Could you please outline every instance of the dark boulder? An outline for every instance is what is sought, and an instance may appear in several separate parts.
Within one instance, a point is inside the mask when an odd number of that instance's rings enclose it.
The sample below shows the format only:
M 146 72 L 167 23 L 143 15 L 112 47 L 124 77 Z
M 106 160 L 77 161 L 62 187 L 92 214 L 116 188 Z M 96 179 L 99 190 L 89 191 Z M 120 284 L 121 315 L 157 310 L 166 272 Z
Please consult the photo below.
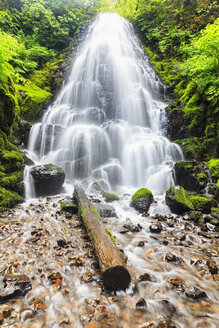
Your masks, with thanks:
M 19 122 L 17 132 L 16 130 L 15 134 L 19 142 L 19 144 L 23 144 L 26 148 L 28 144 L 29 135 L 31 128 L 32 127 L 30 123 L 27 122 L 22 120 L 22 121 Z
M 193 191 L 199 191 L 203 189 L 207 186 L 208 179 L 207 172 L 207 167 L 205 163 L 193 161 L 177 161 L 174 166 L 176 182 L 176 184 L 180 185 L 186 189 L 186 190 Z
M 34 166 L 30 171 L 30 173 L 33 179 L 36 195 L 37 197 L 41 196 L 54 195 L 60 193 L 65 179 L 65 174 L 62 168 L 52 164 L 44 164 L 46 165 L 42 165 Z
M 165 199 L 166 201 L 167 206 L 168 205 L 173 213 L 180 214 L 185 213 L 183 212 L 194 210 L 194 206 L 193 205 L 189 199 L 188 195 L 182 186 L 172 186 L 171 188 L 167 190 Z
M 167 130 L 167 134 L 171 141 L 178 139 L 182 139 L 186 137 L 186 130 L 185 126 L 184 117 L 183 111 L 179 108 L 180 109 L 175 108 L 171 108 L 171 106 L 170 106 L 166 108 L 167 121 L 167 125 L 166 130 Z
M 150 206 L 153 202 L 154 201 L 152 192 L 146 188 L 141 188 L 132 196 L 132 200 L 131 204 L 134 208 L 140 212 L 146 212 L 148 211 Z

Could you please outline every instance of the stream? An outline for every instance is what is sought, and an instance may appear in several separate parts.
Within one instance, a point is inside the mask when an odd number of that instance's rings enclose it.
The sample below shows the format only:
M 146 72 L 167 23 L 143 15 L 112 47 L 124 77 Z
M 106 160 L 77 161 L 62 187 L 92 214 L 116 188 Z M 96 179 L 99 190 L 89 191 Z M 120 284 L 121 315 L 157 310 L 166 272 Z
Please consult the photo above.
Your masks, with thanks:
M 165 134 L 166 115 L 165 110 L 168 104 L 165 99 L 166 87 L 153 70 L 135 34 L 131 24 L 116 14 L 99 14 L 91 26 L 73 61 L 72 70 L 57 98 L 44 115 L 41 122 L 34 125 L 31 129 L 27 153 L 36 166 L 51 163 L 62 167 L 66 175 L 63 192 L 55 196 L 37 199 L 30 173 L 33 166 L 25 167 L 26 202 L 5 213 L 0 214 L 0 267 L 1 279 L 6 274 L 24 274 L 30 277 L 32 288 L 23 298 L 12 299 L 0 305 L 0 327 L 25 328 L 58 328 L 65 327 L 108 328 L 219 328 L 219 316 L 218 233 L 214 232 L 209 223 L 209 231 L 203 231 L 186 216 L 173 215 L 165 202 L 164 192 L 174 184 L 173 164 L 178 160 L 183 160 L 183 155 L 179 146 L 169 141 Z M 103 223 L 112 233 L 118 246 L 127 258 L 127 266 L 132 278 L 131 284 L 126 291 L 110 292 L 104 288 L 96 259 L 79 215 L 61 210 L 61 203 L 69 200 L 76 182 L 82 185 L 92 201 L 105 203 L 103 197 L 93 189 L 96 184 L 106 191 L 118 193 L 120 199 L 112 203 L 116 213 L 111 217 L 103 218 Z M 141 187 L 149 188 L 153 193 L 155 200 L 148 213 L 140 214 L 130 205 L 132 194 Z

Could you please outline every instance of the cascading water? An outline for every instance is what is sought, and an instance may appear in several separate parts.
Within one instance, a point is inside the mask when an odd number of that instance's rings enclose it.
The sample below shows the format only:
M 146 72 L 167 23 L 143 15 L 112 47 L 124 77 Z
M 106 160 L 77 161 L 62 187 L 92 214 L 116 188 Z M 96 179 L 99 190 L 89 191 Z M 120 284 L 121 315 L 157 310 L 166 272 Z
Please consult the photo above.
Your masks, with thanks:
M 74 63 L 69 79 L 61 91 L 57 99 L 44 115 L 41 123 L 34 125 L 31 131 L 28 150 L 31 157 L 37 164 L 53 163 L 62 167 L 66 174 L 66 182 L 71 184 L 78 179 L 90 186 L 95 180 L 107 190 L 111 189 L 116 186 L 137 187 L 146 187 L 157 193 L 164 193 L 169 186 L 173 184 L 172 169 L 174 161 L 182 159 L 183 156 L 179 146 L 171 142 L 162 135 L 161 122 L 167 104 L 162 99 L 165 88 L 152 69 L 135 35 L 131 24 L 116 14 L 100 14 L 90 28 L 86 39 Z M 27 197 L 33 196 L 32 188 L 27 187 Z

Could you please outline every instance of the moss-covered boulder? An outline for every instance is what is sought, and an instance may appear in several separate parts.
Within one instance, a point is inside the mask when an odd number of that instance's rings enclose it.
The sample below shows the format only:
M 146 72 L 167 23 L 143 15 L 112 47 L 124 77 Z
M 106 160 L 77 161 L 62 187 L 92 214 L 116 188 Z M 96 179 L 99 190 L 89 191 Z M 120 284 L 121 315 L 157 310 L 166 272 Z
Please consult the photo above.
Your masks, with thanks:
M 149 210 L 150 206 L 153 202 L 153 195 L 151 191 L 149 189 L 145 188 L 141 188 L 132 196 L 132 200 L 131 204 L 134 208 L 140 212 L 146 212 Z
M 6 209 L 8 209 L 23 201 L 23 198 L 19 195 L 16 193 L 0 187 L 0 212 Z
M 181 214 L 188 211 L 194 210 L 194 207 L 190 200 L 188 195 L 187 193 L 183 187 L 178 185 L 179 186 L 173 186 L 166 191 L 166 195 L 165 197 L 166 203 L 170 208 L 172 212 L 177 214 Z
M 216 183 L 219 178 L 219 159 L 211 159 L 208 163 L 208 165 L 213 182 L 214 180 Z
M 119 200 L 119 196 L 115 194 L 111 193 L 104 192 L 103 195 L 104 198 L 106 202 L 111 202 Z
M 54 195 L 60 193 L 65 179 L 65 174 L 62 168 L 52 164 L 44 164 L 46 165 L 42 165 L 34 166 L 30 171 L 31 176 L 32 176 L 35 189 L 35 192 L 37 197 L 41 196 Z
M 207 166 L 204 162 L 188 161 L 177 161 L 174 166 L 176 182 L 177 184 L 182 186 L 183 187 L 187 190 L 194 191 L 199 191 L 204 188 L 206 187 L 208 181 L 207 170 Z
M 216 193 L 215 198 L 219 203 L 219 178 L 217 182 Z
M 211 212 L 211 208 L 213 207 L 217 207 L 217 205 L 218 205 L 216 200 L 207 198 L 208 197 L 198 196 L 190 196 L 189 198 L 193 205 L 196 211 L 199 211 L 205 214 L 210 214 Z

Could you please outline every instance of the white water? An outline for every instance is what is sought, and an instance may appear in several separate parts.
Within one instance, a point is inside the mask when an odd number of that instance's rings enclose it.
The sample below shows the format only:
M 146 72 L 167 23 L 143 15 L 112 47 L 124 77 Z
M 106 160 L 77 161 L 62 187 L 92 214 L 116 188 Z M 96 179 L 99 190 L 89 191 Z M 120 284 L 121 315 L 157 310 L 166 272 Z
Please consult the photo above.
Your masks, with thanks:
M 165 92 L 165 87 L 155 74 L 148 61 L 140 44 L 135 35 L 131 24 L 116 14 L 100 14 L 90 28 L 87 36 L 75 60 L 70 76 L 53 105 L 49 107 L 41 122 L 33 126 L 30 136 L 28 149 L 30 156 L 36 164 L 53 163 L 64 168 L 66 175 L 66 183 L 72 185 L 78 179 L 88 187 L 95 181 L 99 182 L 106 190 L 114 189 L 120 187 L 131 188 L 146 187 L 150 189 L 156 194 L 162 194 L 174 183 L 172 171 L 174 162 L 183 158 L 180 147 L 163 136 L 161 125 L 165 117 L 165 108 L 167 104 L 161 99 Z M 29 185 L 31 182 L 27 171 L 26 178 L 26 190 L 27 198 L 34 197 L 33 192 Z

